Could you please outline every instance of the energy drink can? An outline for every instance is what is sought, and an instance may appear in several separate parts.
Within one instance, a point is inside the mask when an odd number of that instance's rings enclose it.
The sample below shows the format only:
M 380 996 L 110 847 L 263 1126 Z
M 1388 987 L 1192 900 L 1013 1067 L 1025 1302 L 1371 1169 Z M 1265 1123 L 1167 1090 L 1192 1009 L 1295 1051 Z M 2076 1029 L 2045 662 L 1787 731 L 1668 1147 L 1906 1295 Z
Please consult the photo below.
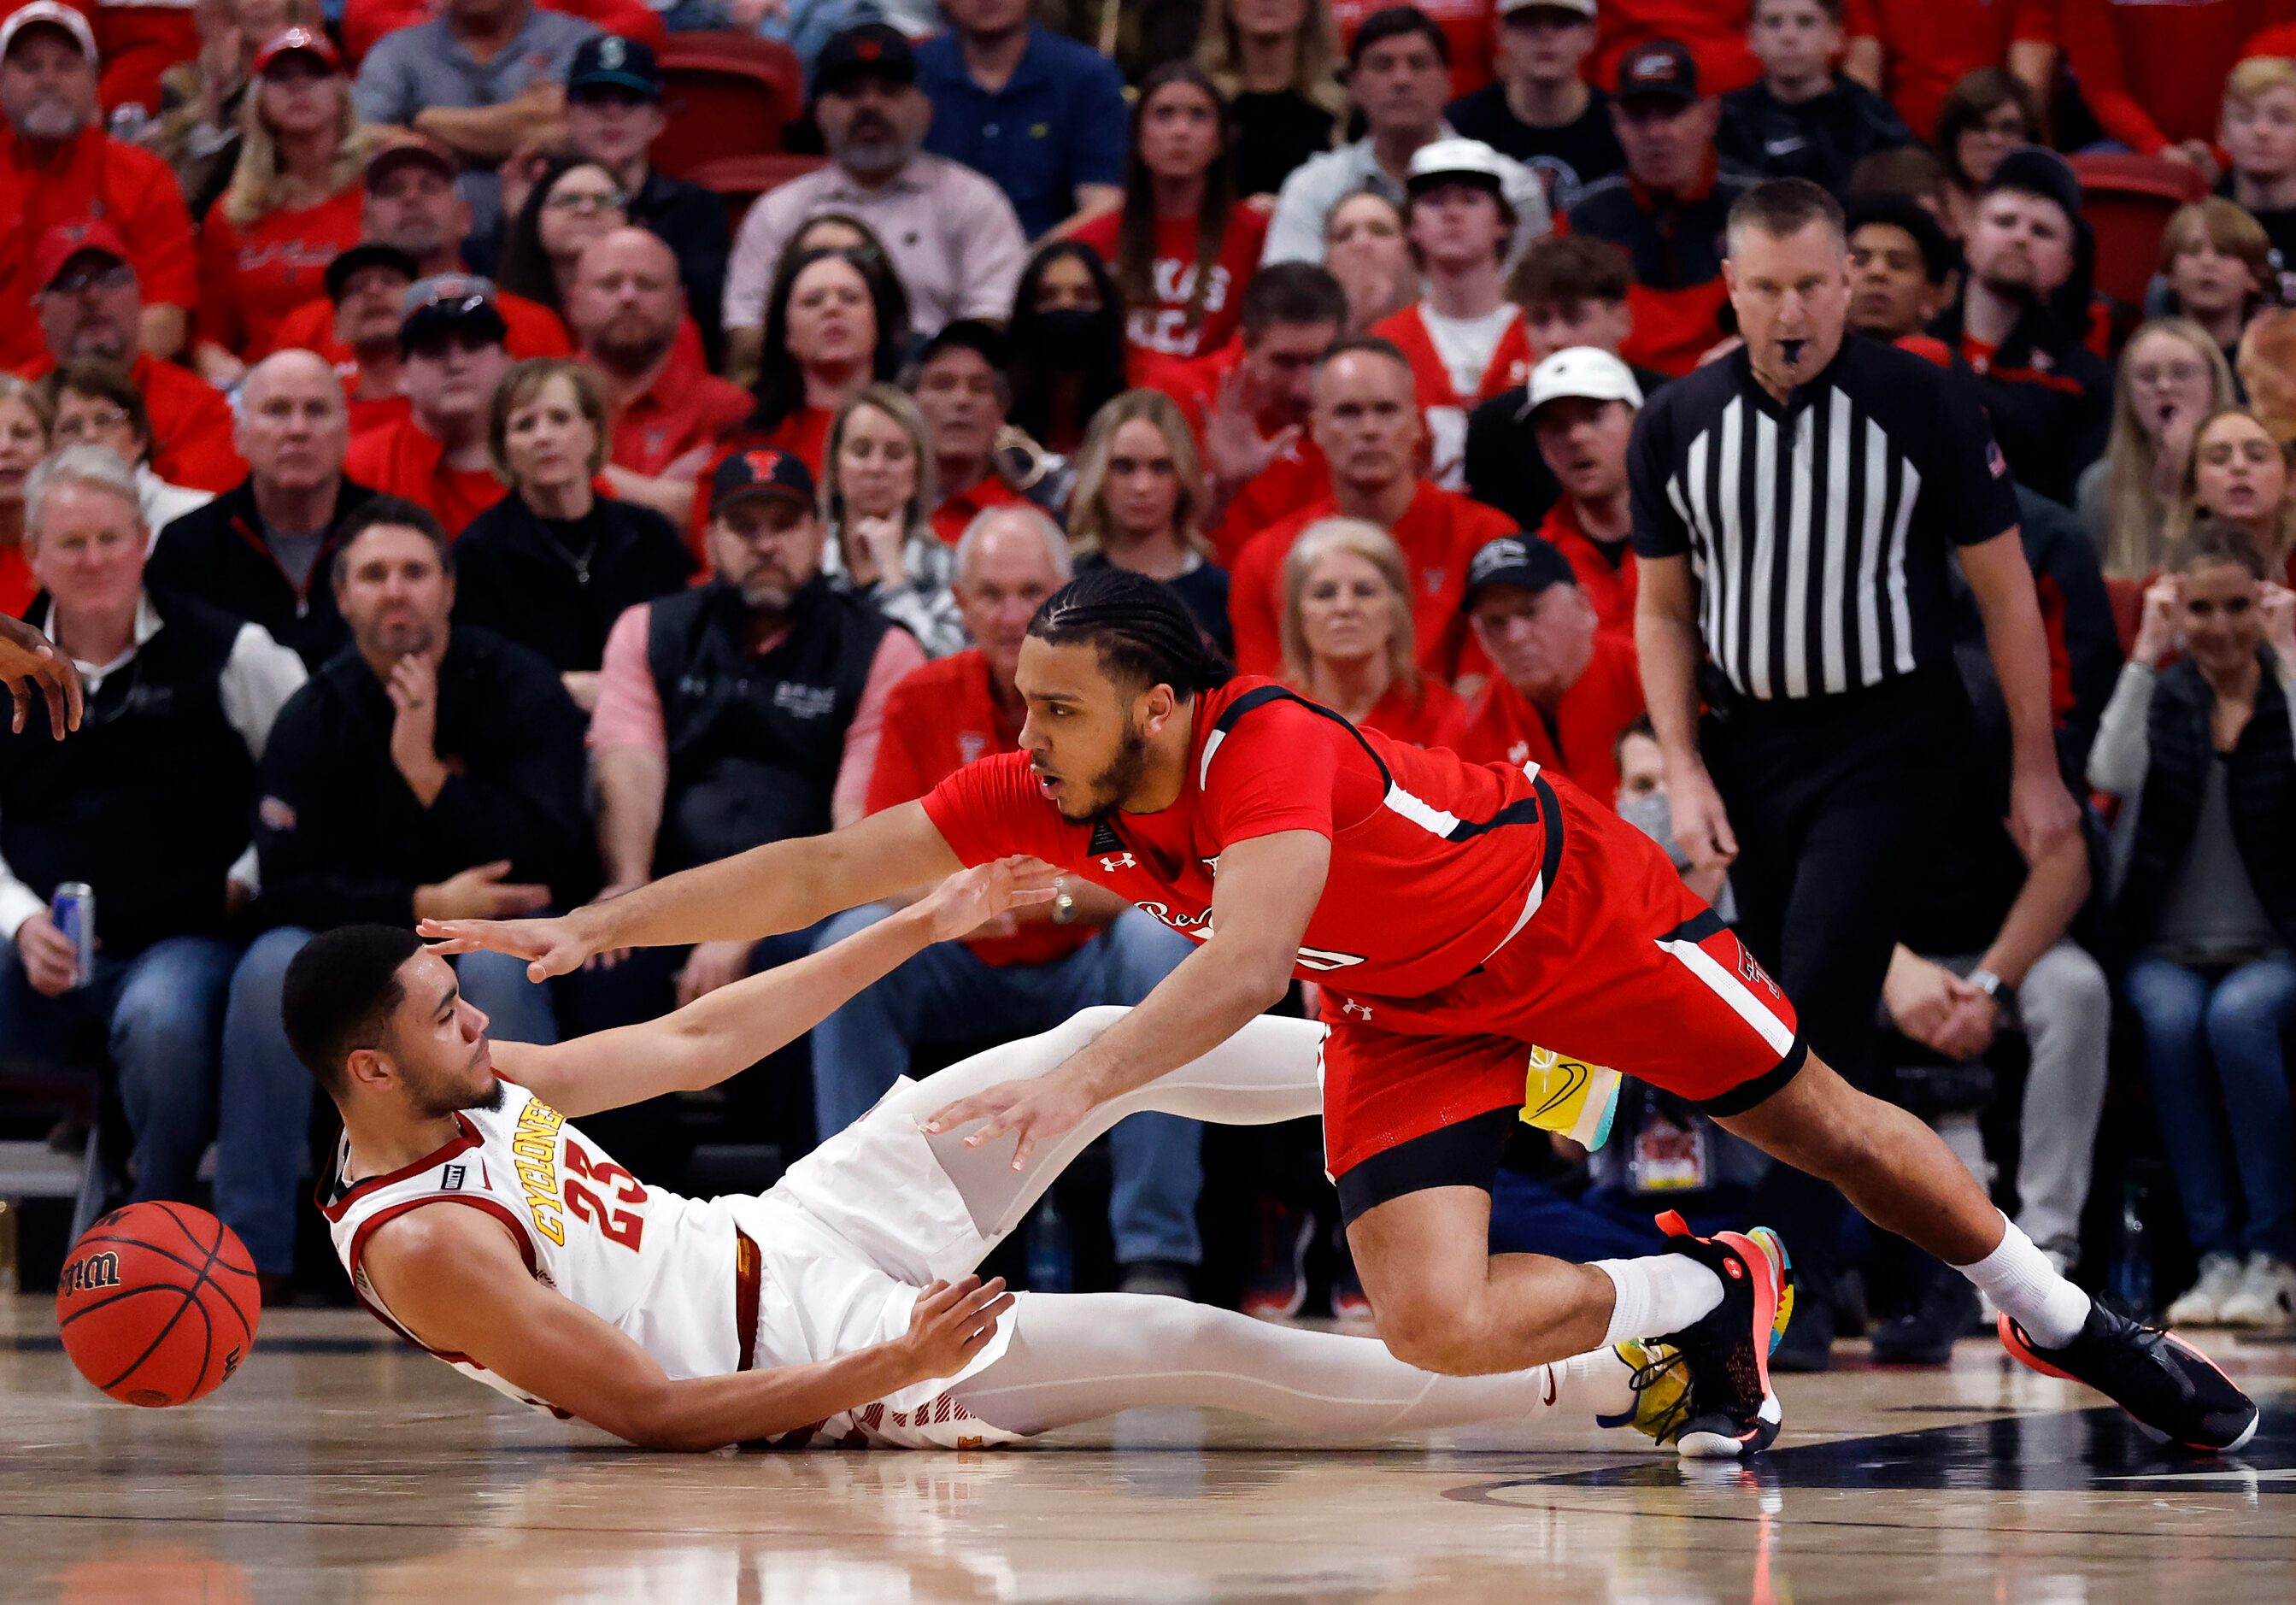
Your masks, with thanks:
M 51 917 L 59 932 L 73 942 L 77 952 L 75 986 L 85 986 L 92 981 L 95 942 L 95 898 L 90 885 L 74 881 L 58 884 L 52 899 Z

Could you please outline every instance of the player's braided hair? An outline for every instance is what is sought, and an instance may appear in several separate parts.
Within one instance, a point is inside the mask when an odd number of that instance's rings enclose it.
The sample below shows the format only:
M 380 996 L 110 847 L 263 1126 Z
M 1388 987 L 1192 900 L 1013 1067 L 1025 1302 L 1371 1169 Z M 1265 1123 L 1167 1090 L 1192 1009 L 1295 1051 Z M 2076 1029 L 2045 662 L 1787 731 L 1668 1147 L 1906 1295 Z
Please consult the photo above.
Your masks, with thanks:
M 1188 608 L 1168 586 L 1152 578 L 1111 565 L 1093 568 L 1068 582 L 1042 604 L 1032 619 L 1029 634 L 1051 645 L 1092 644 L 1111 678 L 1138 686 L 1169 685 L 1181 697 L 1217 687 L 1234 677 L 1234 668 L 1206 638 Z

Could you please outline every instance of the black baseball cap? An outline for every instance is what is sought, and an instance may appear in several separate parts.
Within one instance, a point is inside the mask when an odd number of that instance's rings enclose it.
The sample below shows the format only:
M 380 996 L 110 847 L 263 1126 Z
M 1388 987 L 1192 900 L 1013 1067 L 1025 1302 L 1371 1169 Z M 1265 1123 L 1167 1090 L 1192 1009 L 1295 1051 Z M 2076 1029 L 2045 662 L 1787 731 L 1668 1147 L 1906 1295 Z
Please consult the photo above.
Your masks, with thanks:
M 1007 366 L 1009 346 L 1006 334 L 996 325 L 976 317 L 952 321 L 926 340 L 918 353 L 915 365 L 920 370 L 946 350 L 955 349 L 972 350 L 980 355 L 991 368 L 1003 372 Z
M 772 448 L 760 448 L 734 453 L 721 462 L 712 475 L 709 508 L 713 519 L 734 502 L 757 494 L 777 496 L 810 509 L 816 495 L 814 478 L 804 461 L 794 454 Z
M 873 77 L 898 86 L 914 86 L 916 77 L 914 55 L 908 38 L 899 29 L 882 22 L 868 22 L 844 29 L 826 41 L 816 56 L 813 88 L 815 96 L 837 91 L 863 78 Z
M 2065 159 L 2055 152 L 2038 145 L 2025 145 L 2003 155 L 1982 191 L 1987 195 L 2006 189 L 2034 194 L 2057 203 L 2065 214 L 2069 223 L 2078 226 L 2083 217 L 2084 194 L 2081 184 Z
M 410 284 L 421 276 L 419 265 L 410 252 L 379 240 L 359 243 L 338 253 L 324 270 L 324 283 L 328 300 L 340 302 L 349 278 L 370 267 L 388 267 L 402 274 Z
M 1850 197 L 1844 204 L 1846 235 L 1853 237 L 1859 229 L 1873 224 L 1900 228 L 1914 240 L 1922 256 L 1925 276 L 1930 284 L 1941 284 L 1958 263 L 1957 251 L 1935 217 L 1912 196 L 1894 192 L 1874 192 Z
M 1471 612 L 1483 588 L 1491 584 L 1509 584 L 1537 595 L 1557 584 L 1576 584 L 1576 574 L 1558 547 L 1535 534 L 1519 533 L 1492 539 L 1477 549 L 1470 563 L 1460 611 Z
M 570 94 L 594 87 L 611 86 L 629 90 L 650 100 L 659 100 L 663 93 L 663 80 L 653 49 L 644 42 L 610 34 L 588 37 L 578 47 L 572 58 L 565 86 Z
M 406 292 L 399 338 L 402 355 L 411 352 L 421 342 L 445 333 L 473 333 L 496 342 L 505 341 L 508 330 L 496 305 L 495 286 L 489 279 L 468 274 L 442 274 L 416 281 Z
M 1620 60 L 1616 93 L 1620 102 L 1664 101 L 1679 106 L 1700 99 L 1696 61 L 1683 43 L 1670 38 L 1657 38 L 1636 46 Z

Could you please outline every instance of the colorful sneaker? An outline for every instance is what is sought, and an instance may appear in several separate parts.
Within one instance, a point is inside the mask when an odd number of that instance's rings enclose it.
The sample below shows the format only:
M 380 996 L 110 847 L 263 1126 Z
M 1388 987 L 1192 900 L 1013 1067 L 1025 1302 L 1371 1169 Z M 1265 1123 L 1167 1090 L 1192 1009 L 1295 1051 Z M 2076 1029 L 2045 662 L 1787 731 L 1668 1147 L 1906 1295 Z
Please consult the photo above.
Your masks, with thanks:
M 1603 1428 L 1630 1427 L 1662 1444 L 1670 1444 L 1689 1418 L 1691 1381 L 1681 1351 L 1661 1343 L 1630 1340 L 1614 1346 L 1613 1351 L 1630 1370 L 1635 1398 L 1631 1410 L 1615 1416 L 1597 1416 L 1597 1423 Z
M 1617 1109 L 1622 1077 L 1618 1071 L 1561 1056 L 1549 1049 L 1532 1048 L 1526 1074 L 1526 1097 L 1521 1117 L 1525 1124 L 1565 1136 L 1592 1152 L 1606 1142 Z
M 2023 1365 L 2043 1374 L 2084 1383 L 2118 1403 L 2147 1436 L 2157 1441 L 2202 1452 L 2232 1452 L 2248 1444 L 2260 1420 L 2256 1405 L 2211 1361 L 2172 1334 L 2131 1321 L 2094 1300 L 2085 1326 L 2070 1343 L 2060 1348 L 2042 1348 L 2005 1313 L 1999 1318 L 1999 1333 L 2005 1350 Z
M 1790 1316 L 1791 1262 L 1779 1238 L 1767 1228 L 1702 1239 L 1692 1235 L 1680 1214 L 1670 1210 L 1656 1217 L 1671 1252 L 1686 1255 L 1714 1272 L 1723 1283 L 1722 1303 L 1691 1326 L 1659 1340 L 1681 1350 L 1689 1370 L 1690 1414 L 1675 1438 L 1684 1458 L 1734 1458 L 1758 1452 L 1774 1443 L 1783 1421 L 1782 1407 L 1769 1382 L 1768 1357 L 1783 1332 L 1782 1312 Z
M 1259 1259 L 1247 1280 L 1241 1302 L 1242 1313 L 1263 1320 L 1289 1321 L 1298 1316 L 1308 1294 L 1304 1262 L 1316 1224 L 1311 1212 L 1295 1209 L 1264 1197 L 1259 1203 Z

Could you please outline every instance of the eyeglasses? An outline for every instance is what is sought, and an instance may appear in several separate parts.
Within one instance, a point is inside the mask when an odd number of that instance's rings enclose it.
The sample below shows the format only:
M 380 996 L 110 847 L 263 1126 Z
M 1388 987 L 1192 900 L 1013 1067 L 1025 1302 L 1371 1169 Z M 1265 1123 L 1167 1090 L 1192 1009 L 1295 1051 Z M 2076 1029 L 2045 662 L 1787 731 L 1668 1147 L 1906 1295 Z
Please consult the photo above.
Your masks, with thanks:
M 626 204 L 627 198 L 621 192 L 591 193 L 559 191 L 549 195 L 545 203 L 549 210 L 570 212 L 600 212 L 619 210 Z
M 110 292 L 125 288 L 135 282 L 135 269 L 125 264 L 115 264 L 109 268 L 83 269 L 76 272 L 61 275 L 46 286 L 46 292 L 65 295 L 78 294 L 89 290 Z
M 54 427 L 54 435 L 60 441 L 75 442 L 129 425 L 132 421 L 128 413 L 114 407 L 86 412 L 59 419 Z

